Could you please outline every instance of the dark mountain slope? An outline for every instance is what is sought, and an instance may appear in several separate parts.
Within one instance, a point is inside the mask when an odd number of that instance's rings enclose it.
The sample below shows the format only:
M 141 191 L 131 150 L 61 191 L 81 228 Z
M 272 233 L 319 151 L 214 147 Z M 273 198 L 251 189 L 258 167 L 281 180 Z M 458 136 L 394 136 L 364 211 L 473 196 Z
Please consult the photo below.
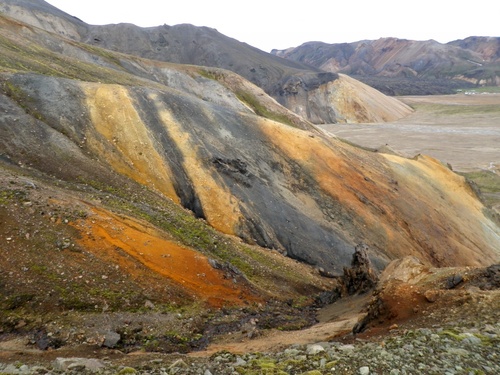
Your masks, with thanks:
M 465 87 L 469 84 L 480 85 L 498 85 L 500 66 L 498 55 L 500 38 L 484 38 L 472 37 L 465 40 L 442 44 L 432 40 L 426 41 L 415 41 L 392 38 L 382 38 L 378 40 L 338 44 L 329 44 L 318 42 L 309 42 L 298 47 L 280 51 L 271 51 L 276 55 L 288 59 L 312 65 L 327 71 L 348 74 L 371 84 L 384 92 L 391 94 L 427 94 L 448 92 L 454 88 Z M 416 90 L 416 92 L 408 92 L 403 90 Z
M 434 207 L 435 192 L 412 185 L 415 178 L 390 165 L 400 165 L 427 180 L 427 170 L 432 163 L 425 158 L 419 161 L 397 160 L 360 150 L 321 135 L 309 124 L 267 99 L 262 91 L 244 80 L 226 71 L 158 63 L 94 49 L 45 34 L 39 36 L 44 45 L 34 43 L 38 31 L 3 18 L 3 88 L 6 107 L 2 119 L 2 151 L 5 157 L 66 180 L 96 180 L 104 183 L 114 180 L 100 175 L 98 166 L 146 185 L 186 207 L 220 231 L 241 237 L 247 242 L 278 250 L 296 259 L 336 272 L 349 262 L 353 247 L 358 242 L 367 242 L 374 250 L 373 256 L 380 265 L 402 251 L 423 253 L 426 260 L 437 264 L 460 261 L 451 257 L 441 259 L 440 252 L 468 253 L 470 238 L 477 238 L 477 244 L 483 243 L 483 230 L 463 231 L 458 216 L 419 214 L 433 211 L 425 202 Z M 469 212 L 475 198 L 465 190 L 458 210 Z M 473 246 L 488 259 L 496 256 L 493 243 Z M 456 228 L 445 235 L 434 223 L 437 219 Z M 494 230 L 492 224 L 475 208 L 476 221 Z M 56 46 L 76 57 L 69 57 L 49 51 L 44 46 Z M 142 72 L 140 78 L 125 71 L 129 65 Z M 266 117 L 256 116 L 255 108 L 266 108 Z M 438 175 L 454 175 L 436 164 Z M 94 74 L 90 73 L 92 59 L 100 64 Z M 467 262 L 481 262 L 474 254 L 465 257 Z M 458 185 L 466 186 L 459 178 L 452 177 Z M 95 83 L 78 81 L 74 78 L 89 80 L 89 75 Z M 310 131 L 294 130 L 289 124 Z M 434 239 L 421 242 L 434 232 Z M 64 165 L 71 164 L 71 169 L 61 168 L 62 160 Z M 401 224 L 413 229 L 400 231 Z M 162 85 L 159 81 L 167 81 L 169 86 Z M 110 67 L 103 67 L 103 59 Z
M 14 0 L 8 0 L 0 5 L 0 11 L 22 21 L 79 41 L 112 50 L 155 60 L 223 68 L 233 71 L 259 86 L 281 104 L 298 114 L 315 123 L 390 121 L 402 117 L 411 112 L 409 108 L 393 98 L 387 98 L 375 91 L 371 94 L 384 102 L 384 106 L 378 106 L 356 96 L 358 82 L 348 81 L 334 73 L 328 72 L 297 62 L 284 60 L 221 34 L 214 29 L 189 25 L 165 26 L 142 28 L 129 24 L 124 24 L 100 26 L 86 25 L 77 19 L 61 12 L 42 0 L 27 3 Z M 352 106 L 337 106 L 338 101 L 354 103 Z M 342 87 L 351 87 L 348 98 Z M 363 108 L 362 114 L 358 117 L 357 107 Z

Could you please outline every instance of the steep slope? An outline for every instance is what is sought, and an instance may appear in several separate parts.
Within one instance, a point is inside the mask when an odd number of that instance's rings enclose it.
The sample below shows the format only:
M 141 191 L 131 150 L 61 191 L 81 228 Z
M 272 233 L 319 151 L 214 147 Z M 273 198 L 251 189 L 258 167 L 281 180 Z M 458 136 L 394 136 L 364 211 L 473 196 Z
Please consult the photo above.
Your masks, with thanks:
M 343 91 L 331 93 L 331 88 L 350 83 L 344 83 L 345 78 L 298 62 L 281 59 L 221 34 L 217 30 L 206 27 L 196 27 L 188 24 L 172 26 L 165 25 L 151 28 L 142 28 L 129 24 L 97 26 L 83 24 L 80 20 L 63 13 L 41 0 L 29 2 L 14 0 L 6 0 L 0 7 L 0 11 L 24 22 L 91 45 L 155 60 L 223 68 L 233 71 L 257 85 L 279 102 L 315 123 L 326 123 L 345 122 L 347 118 L 356 119 L 356 114 L 350 111 L 350 107 L 337 107 L 337 99 L 356 103 L 366 111 L 363 117 L 375 122 L 379 115 L 381 109 L 372 106 L 353 91 L 348 98 L 342 97 Z M 391 106 L 385 106 L 383 117 L 388 119 L 397 118 L 412 112 L 408 106 L 402 114 L 402 104 L 394 99 Z M 388 102 L 380 92 L 371 93 Z
M 461 81 L 462 86 L 471 83 L 478 85 L 497 85 L 499 73 L 499 38 L 476 38 L 472 37 L 462 41 L 458 41 L 442 44 L 432 40 L 426 41 L 416 41 L 392 38 L 382 38 L 378 40 L 339 44 L 329 44 L 318 42 L 309 42 L 297 47 L 282 51 L 274 50 L 272 54 L 291 60 L 312 65 L 324 70 L 337 73 L 344 73 L 356 77 L 366 77 L 361 79 L 386 92 L 398 89 L 402 90 L 411 84 L 416 86 L 417 94 L 426 92 L 422 90 L 438 90 L 441 84 L 443 89 L 457 87 Z M 432 80 L 439 80 L 437 86 Z M 384 83 L 389 87 L 383 88 Z
M 249 103 L 258 109 L 266 102 L 262 91 L 227 72 L 202 68 L 177 66 L 139 60 L 98 50 L 89 51 L 85 45 L 72 44 L 68 50 L 75 56 L 86 56 L 88 61 L 101 59 L 99 52 L 120 66 L 134 66 L 145 77 L 139 78 L 121 70 L 99 68 L 93 78 L 107 83 L 85 82 L 64 78 L 60 75 L 79 74 L 88 80 L 90 65 L 62 55 L 52 54 L 40 44 L 34 44 L 36 30 L 3 18 L 4 71 L 2 79 L 2 155 L 13 162 L 23 164 L 65 180 L 92 181 L 114 185 L 105 170 L 110 170 L 148 187 L 188 209 L 219 231 L 242 238 L 245 242 L 273 249 L 336 274 L 348 263 L 355 244 L 365 241 L 373 250 L 373 259 L 379 267 L 394 257 L 413 253 L 435 265 L 490 262 L 498 256 L 498 229 L 482 212 L 482 206 L 462 178 L 425 157 L 414 161 L 391 158 L 361 150 L 322 135 L 307 123 L 275 104 L 269 107 L 267 117 L 257 116 Z M 145 78 L 151 71 L 162 75 L 169 87 Z M 57 56 L 65 66 L 57 67 Z M 23 32 L 31 37 L 23 40 Z

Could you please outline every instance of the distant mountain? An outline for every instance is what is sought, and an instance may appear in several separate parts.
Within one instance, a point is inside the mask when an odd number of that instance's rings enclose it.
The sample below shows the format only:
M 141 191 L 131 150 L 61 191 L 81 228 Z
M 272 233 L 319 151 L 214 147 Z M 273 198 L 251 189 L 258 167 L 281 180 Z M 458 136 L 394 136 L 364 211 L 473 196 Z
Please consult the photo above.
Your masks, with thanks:
M 393 98 L 388 98 L 375 91 L 371 92 L 372 101 L 357 97 L 356 93 L 363 84 L 329 72 L 298 62 L 282 59 L 226 36 L 213 29 L 185 24 L 173 26 L 164 25 L 159 27 L 141 28 L 131 24 L 123 24 L 99 26 L 88 25 L 41 0 L 5 0 L 0 5 L 1 12 L 29 24 L 74 40 L 115 51 L 160 61 L 222 68 L 233 71 L 257 85 L 281 104 L 314 123 L 359 122 L 375 122 L 396 120 L 410 113 L 410 108 Z M 340 107 L 336 103 L 343 103 Z
M 416 41 L 392 38 L 383 38 L 372 41 L 368 40 L 351 43 L 331 44 L 316 42 L 309 42 L 297 47 L 284 50 L 273 50 L 272 54 L 286 59 L 311 65 L 326 71 L 347 74 L 373 86 L 383 92 L 391 95 L 402 94 L 427 94 L 448 93 L 457 88 L 500 84 L 500 37 L 471 37 L 464 40 L 442 44 L 432 40 L 426 41 Z

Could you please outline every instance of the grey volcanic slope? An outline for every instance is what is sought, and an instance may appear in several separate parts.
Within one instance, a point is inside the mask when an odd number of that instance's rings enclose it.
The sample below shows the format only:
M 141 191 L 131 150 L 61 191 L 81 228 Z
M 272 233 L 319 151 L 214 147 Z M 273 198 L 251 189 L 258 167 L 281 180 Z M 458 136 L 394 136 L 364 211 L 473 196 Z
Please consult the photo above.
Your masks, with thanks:
M 238 75 L 223 69 L 165 63 L 117 53 L 73 41 L 0 15 L 0 66 L 1 70 L 0 153 L 4 159 L 65 181 L 79 181 L 115 193 L 123 190 L 125 178 L 153 190 L 192 212 L 218 231 L 238 237 L 251 244 L 277 250 L 299 260 L 338 274 L 348 264 L 355 245 L 363 241 L 371 247 L 373 260 L 380 267 L 390 259 L 410 254 L 419 255 L 429 263 L 438 265 L 481 264 L 498 258 L 499 230 L 483 212 L 484 208 L 464 179 L 430 158 L 422 157 L 412 160 L 379 154 L 360 149 L 324 134 L 302 118 L 285 109 L 256 86 Z M 137 204 L 142 204 L 139 193 Z
M 251 46 L 219 33 L 216 29 L 185 24 L 170 26 L 166 25 L 148 28 L 143 28 L 130 24 L 122 24 L 98 26 L 86 24 L 77 18 L 63 12 L 42 0 L 5 0 L 0 10 L 25 22 L 65 36 L 69 35 L 67 29 L 77 30 L 79 41 L 116 51 L 151 59 L 176 63 L 216 67 L 227 69 L 235 72 L 261 87 L 268 92 L 279 91 L 280 81 L 285 81 L 295 75 L 304 76 L 305 84 L 309 89 L 321 82 L 334 80 L 338 77 L 334 74 L 323 73 L 320 69 L 297 62 L 282 59 Z M 74 33 L 70 33 L 74 39 L 78 36 Z
M 197 27 L 187 24 L 172 26 L 165 25 L 151 28 L 141 28 L 131 24 L 125 24 L 98 26 L 85 24 L 80 20 L 58 10 L 42 0 L 27 1 L 7 0 L 0 5 L 0 11 L 21 21 L 81 42 L 111 50 L 155 60 L 228 69 L 240 75 L 261 88 L 284 106 L 310 121 L 315 123 L 358 122 L 377 122 L 382 118 L 388 121 L 397 119 L 409 113 L 410 109 L 399 102 L 384 99 L 384 114 L 380 115 L 380 108 L 356 96 L 356 89 L 344 91 L 341 87 L 352 85 L 337 74 L 298 62 L 280 58 L 226 36 L 211 28 L 205 27 Z M 354 108 L 363 108 L 363 114 L 359 119 Z M 338 105 L 349 101 L 353 106 Z M 383 97 L 381 93 L 373 92 L 372 95 Z

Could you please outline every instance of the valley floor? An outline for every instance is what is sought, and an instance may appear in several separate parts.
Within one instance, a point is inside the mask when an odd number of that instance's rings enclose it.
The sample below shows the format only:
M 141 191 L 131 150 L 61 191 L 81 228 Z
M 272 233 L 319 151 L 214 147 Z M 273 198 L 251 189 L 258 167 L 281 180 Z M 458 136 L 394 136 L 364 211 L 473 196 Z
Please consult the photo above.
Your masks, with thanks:
M 467 95 L 463 94 L 431 96 L 414 96 L 400 97 L 399 99 L 417 110 L 410 115 L 393 123 L 361 124 L 340 124 L 318 125 L 323 129 L 351 142 L 366 147 L 377 149 L 387 146 L 404 156 L 412 157 L 418 154 L 426 154 L 451 165 L 454 170 L 464 172 L 480 169 L 495 171 L 500 170 L 500 95 L 499 93 Z

